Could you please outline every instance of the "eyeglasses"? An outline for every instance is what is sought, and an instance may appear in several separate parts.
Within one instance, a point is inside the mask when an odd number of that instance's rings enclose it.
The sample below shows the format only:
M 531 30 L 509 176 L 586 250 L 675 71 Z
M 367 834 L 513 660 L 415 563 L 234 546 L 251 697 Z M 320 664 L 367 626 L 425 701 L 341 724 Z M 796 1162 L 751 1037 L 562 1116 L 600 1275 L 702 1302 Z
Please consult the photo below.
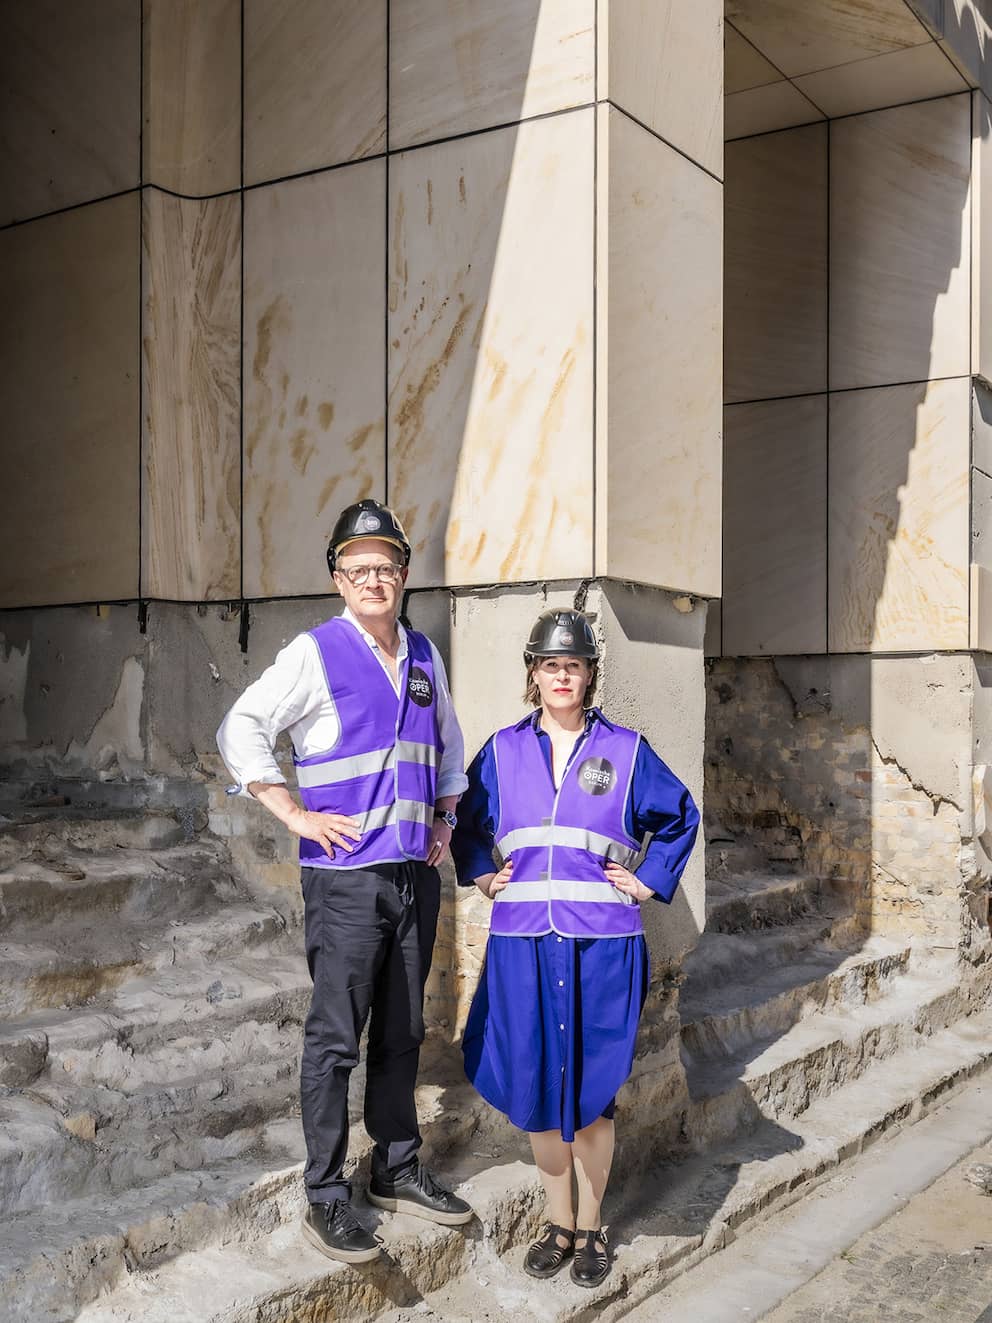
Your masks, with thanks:
M 338 571 L 346 577 L 352 586 L 362 586 L 368 581 L 371 574 L 375 574 L 379 583 L 392 584 L 400 578 L 402 571 L 402 567 L 395 563 L 384 562 L 380 564 L 371 566 L 339 567 Z

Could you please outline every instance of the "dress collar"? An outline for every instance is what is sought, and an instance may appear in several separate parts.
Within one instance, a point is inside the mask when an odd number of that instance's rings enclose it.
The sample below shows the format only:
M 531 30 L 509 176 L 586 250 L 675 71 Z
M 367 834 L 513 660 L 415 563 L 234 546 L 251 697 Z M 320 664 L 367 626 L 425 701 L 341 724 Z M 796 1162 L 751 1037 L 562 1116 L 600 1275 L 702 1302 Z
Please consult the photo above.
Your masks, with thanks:
M 615 727 L 604 715 L 598 707 L 593 707 L 585 711 L 585 731 L 588 732 L 594 722 L 600 722 L 608 729 L 612 731 Z M 536 708 L 533 712 L 524 717 L 514 726 L 514 730 L 523 730 L 529 723 L 536 733 L 540 733 L 540 720 L 541 708 Z

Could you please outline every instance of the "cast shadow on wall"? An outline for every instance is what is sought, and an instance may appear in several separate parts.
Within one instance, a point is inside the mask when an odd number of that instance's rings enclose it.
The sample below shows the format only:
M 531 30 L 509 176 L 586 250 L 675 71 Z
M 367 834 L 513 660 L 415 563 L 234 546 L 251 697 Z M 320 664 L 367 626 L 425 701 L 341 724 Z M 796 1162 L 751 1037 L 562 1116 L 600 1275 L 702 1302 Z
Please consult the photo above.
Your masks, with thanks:
M 710 1022 L 693 1020 L 706 996 L 683 997 L 683 1044 L 690 1095 L 711 1099 L 716 1071 L 725 1093 L 750 1076 L 763 1103 L 716 1130 L 749 1161 L 801 1146 L 802 1114 L 839 1084 L 861 1075 L 886 1048 L 871 1041 L 870 1010 L 860 1025 L 844 1011 L 879 1001 L 908 966 L 911 938 L 953 947 L 960 934 L 959 846 L 970 833 L 970 806 L 961 799 L 969 740 L 953 738 L 968 657 L 969 640 L 970 210 L 972 136 L 989 136 L 985 101 L 972 124 L 970 92 L 830 123 L 828 142 L 860 180 L 824 236 L 829 302 L 827 390 L 795 401 L 738 400 L 727 410 L 765 410 L 748 454 L 760 456 L 770 480 L 736 522 L 759 549 L 809 484 L 791 460 L 801 431 L 772 425 L 773 411 L 802 407 L 820 477 L 809 506 L 823 522 L 822 575 L 800 574 L 804 588 L 780 605 L 786 628 L 809 618 L 816 645 L 732 652 L 709 663 L 706 766 L 709 906 L 724 909 L 723 931 L 703 938 L 727 947 L 729 993 Z M 828 1072 L 800 1067 L 801 1047 L 778 1052 L 778 1087 L 769 1090 L 760 1056 L 776 1061 L 776 1045 L 812 1011 L 836 1012 L 836 1066 Z M 757 914 L 762 887 L 795 878 L 795 902 L 761 930 L 733 932 L 733 897 Z M 755 558 L 753 603 L 761 610 L 782 570 L 770 551 Z M 730 1166 L 703 1201 L 716 1217 L 735 1178 Z M 804 294 L 799 290 L 775 312 L 786 328 Z M 775 968 L 760 958 L 776 941 L 781 948 Z M 840 188 L 835 156 L 830 190 Z M 728 449 L 741 436 L 728 425 Z

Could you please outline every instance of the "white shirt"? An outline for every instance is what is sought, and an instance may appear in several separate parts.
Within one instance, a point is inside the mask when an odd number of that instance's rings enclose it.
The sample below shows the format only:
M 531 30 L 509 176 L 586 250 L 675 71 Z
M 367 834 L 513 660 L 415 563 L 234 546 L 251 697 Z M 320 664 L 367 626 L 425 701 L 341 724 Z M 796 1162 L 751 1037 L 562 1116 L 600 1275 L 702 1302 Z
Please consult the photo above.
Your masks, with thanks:
M 228 792 L 249 795 L 247 786 L 253 782 L 286 784 L 273 752 L 278 735 L 288 730 L 298 760 L 333 750 L 341 734 L 341 721 L 328 685 L 317 643 L 309 633 L 300 634 L 282 649 L 264 673 L 241 694 L 224 719 L 217 733 L 218 750 L 237 784 Z M 452 704 L 444 664 L 435 646 L 431 643 L 437 698 L 439 730 L 444 746 L 438 770 L 437 797 L 461 794 L 468 785 L 464 770 L 464 741 Z M 353 614 L 347 608 L 341 616 L 360 632 L 398 694 L 399 688 L 375 639 L 360 626 Z M 397 621 L 400 644 L 397 660 L 398 675 L 408 651 L 407 630 Z

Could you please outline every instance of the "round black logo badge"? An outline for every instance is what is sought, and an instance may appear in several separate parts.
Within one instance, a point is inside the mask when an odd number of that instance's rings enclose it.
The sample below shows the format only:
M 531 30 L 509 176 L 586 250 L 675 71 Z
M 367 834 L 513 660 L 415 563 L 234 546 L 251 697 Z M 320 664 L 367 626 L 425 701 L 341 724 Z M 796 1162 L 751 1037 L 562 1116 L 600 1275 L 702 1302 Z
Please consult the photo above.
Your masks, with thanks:
M 411 700 L 420 707 L 427 707 L 432 703 L 434 696 L 433 686 L 428 676 L 420 667 L 412 666 L 408 678 L 408 694 Z
M 602 758 L 588 758 L 580 766 L 577 772 L 580 788 L 591 795 L 603 795 L 613 789 L 617 781 L 617 771 L 609 760 Z

